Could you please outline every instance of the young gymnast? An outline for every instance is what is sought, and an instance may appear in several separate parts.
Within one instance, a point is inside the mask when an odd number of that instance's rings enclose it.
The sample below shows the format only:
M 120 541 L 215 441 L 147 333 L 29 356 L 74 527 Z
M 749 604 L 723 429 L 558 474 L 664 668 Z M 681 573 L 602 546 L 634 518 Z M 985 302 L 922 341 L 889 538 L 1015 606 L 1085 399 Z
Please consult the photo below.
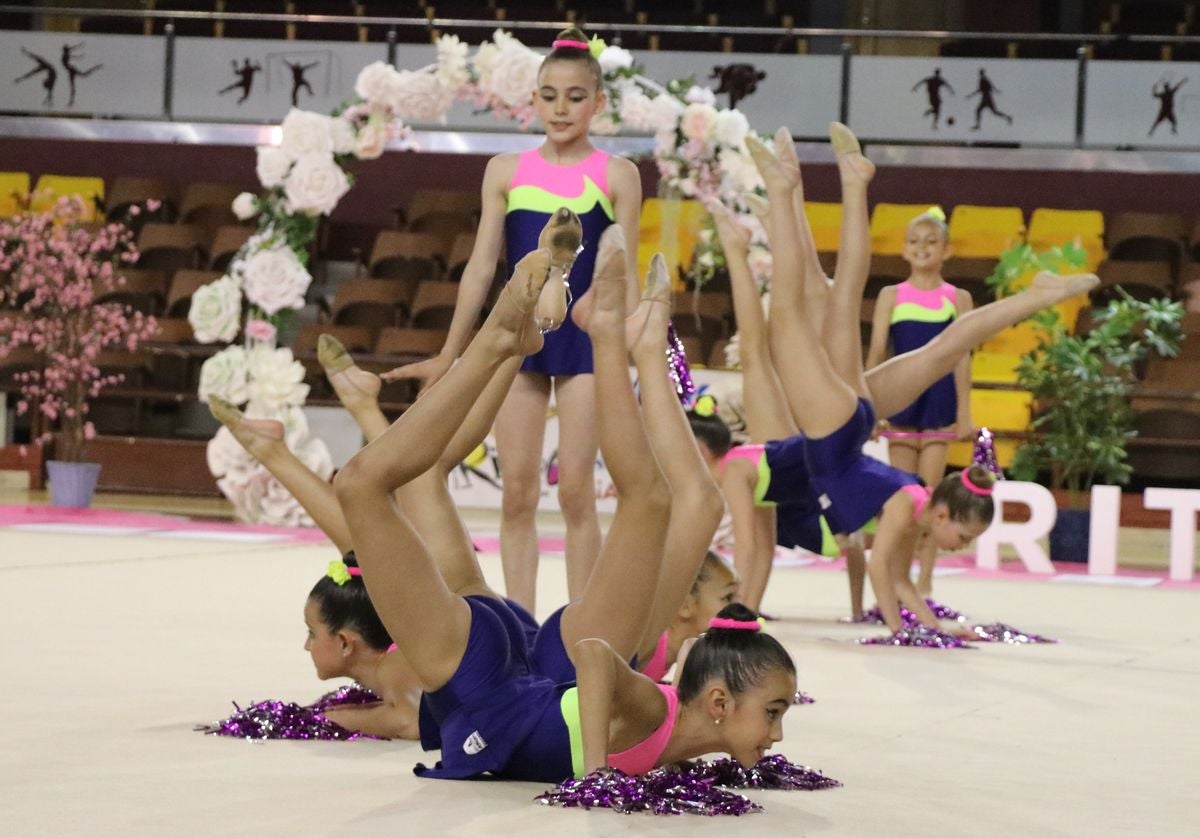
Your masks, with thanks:
M 523 258 L 479 333 L 447 375 L 342 469 L 334 484 L 376 608 L 427 689 L 422 708 L 422 739 L 425 746 L 442 746 L 442 762 L 435 769 L 418 769 L 424 776 L 462 778 L 488 773 L 516 779 L 557 781 L 584 769 L 574 714 L 562 701 L 568 689 L 532 672 L 513 612 L 476 577 L 453 590 L 447 583 L 446 564 L 474 565 L 474 550 L 434 465 L 478 399 L 483 397 L 496 376 L 542 346 L 533 311 L 550 265 L 548 251 L 538 249 Z M 618 505 L 589 586 L 608 586 L 610 597 L 594 599 L 563 623 L 577 626 L 584 641 L 571 644 L 579 665 L 589 668 L 597 644 L 624 663 L 644 644 L 648 618 L 664 585 L 659 573 L 671 514 L 672 490 L 659 468 L 633 395 L 626 364 L 624 253 L 618 245 L 607 257 L 603 246 L 585 322 L 592 343 L 601 447 L 618 491 Z M 613 706 L 614 745 L 624 746 L 643 722 L 656 728 L 666 715 L 666 702 L 655 686 L 644 707 L 626 698 Z M 670 758 L 686 758 L 729 744 L 740 754 L 750 753 L 745 729 L 733 724 L 705 737 L 694 736 Z M 444 525 L 422 538 L 408 516 L 421 505 L 444 514 Z M 665 305 L 647 305 L 646 332 L 656 331 L 655 316 L 665 332 Z M 725 714 L 735 711 L 734 690 L 722 688 L 712 704 Z M 699 717 L 682 713 L 671 739 L 693 729 Z M 792 699 L 796 680 L 792 675 L 779 691 L 783 711 Z M 603 571 L 618 565 L 620 574 Z
M 592 361 L 587 335 L 564 314 L 571 299 L 580 300 L 592 281 L 597 243 L 605 227 L 620 224 L 629 242 L 636 241 L 641 200 L 641 180 L 634 163 L 594 148 L 589 137 L 590 121 L 606 107 L 602 72 L 581 31 L 573 28 L 561 32 L 540 69 L 531 100 L 547 135 L 541 147 L 521 153 L 504 153 L 489 161 L 482 186 L 482 214 L 473 250 L 461 279 L 456 309 L 444 347 L 438 357 L 386 373 L 384 379 L 417 378 L 429 386 L 445 374 L 466 343 L 485 302 L 503 246 L 511 265 L 538 246 L 537 236 L 550 213 L 565 204 L 582 218 L 582 250 L 566 259 L 554 258 L 555 282 L 547 284 L 538 305 L 543 328 L 558 327 L 546 337 L 543 348 L 526 359 L 498 417 L 494 433 L 502 480 L 501 554 L 507 595 L 533 612 L 539 549 L 535 519 L 541 488 L 541 463 L 546 413 L 552 388 L 560 427 L 558 450 L 558 499 L 566 527 L 567 590 L 572 599 L 582 593 L 598 553 L 600 535 L 595 506 L 594 468 L 597 454 L 596 407 L 593 400 Z M 629 311 L 637 295 L 635 252 L 628 252 Z
M 626 342 L 639 367 L 644 406 L 658 417 L 651 434 L 656 455 L 665 462 L 668 479 L 674 486 L 671 518 L 667 533 L 668 554 L 657 584 L 662 603 L 654 609 L 646 639 L 637 656 L 650 677 L 661 678 L 674 662 L 682 643 L 704 629 L 737 588 L 736 576 L 720 557 L 704 553 L 719 519 L 721 501 L 688 434 L 682 411 L 667 375 L 665 315 L 651 308 L 664 309 L 669 296 L 668 277 L 664 261 L 656 256 L 648 273 L 646 298 L 626 324 Z M 246 419 L 233 406 L 214 400 L 214 413 L 299 501 L 341 550 L 349 549 L 349 532 L 332 488 L 301 463 L 283 444 L 283 428 L 276 422 Z M 604 601 L 613 585 L 600 584 L 586 588 L 583 596 L 556 611 L 541 629 L 517 603 L 507 602 L 521 620 L 534 651 L 531 663 L 536 672 L 561 682 L 574 680 L 575 670 L 568 651 L 588 625 L 576 616 L 582 612 L 614 612 L 626 605 L 623 596 Z M 356 366 L 344 348 L 328 334 L 318 342 L 318 356 L 339 399 L 355 419 L 369 442 L 383 433 L 389 424 L 378 406 L 379 377 Z M 444 485 L 447 475 L 485 436 L 518 369 L 512 362 L 497 375 L 473 407 L 435 466 Z M 441 510 L 432 505 L 417 505 L 407 511 L 419 534 L 431 538 L 445 521 Z M 443 575 L 452 588 L 483 580 L 473 556 L 468 563 L 442 562 Z M 576 223 L 568 211 L 552 217 L 541 237 L 548 243 L 556 241 L 555 230 Z M 624 571 L 614 559 L 599 574 L 619 578 Z M 579 307 L 581 315 L 587 310 L 586 298 Z M 656 315 L 651 328 L 648 315 Z
M 769 230 L 774 260 L 769 329 L 763 328 L 775 377 L 765 376 L 763 411 L 790 418 L 795 430 L 764 450 L 754 470 L 754 496 L 770 500 L 774 497 L 824 515 L 834 533 L 854 533 L 873 517 L 880 519 L 868 572 L 887 625 L 893 632 L 902 629 L 896 595 L 927 627 L 938 628 L 937 620 L 905 573 L 917 536 L 926 531 L 944 549 L 965 547 L 992 522 L 991 474 L 980 468 L 948 476 L 929 494 L 916 477 L 862 455 L 861 447 L 875 427 L 875 409 L 890 415 L 911 403 L 931 382 L 952 371 L 966 352 L 995 333 L 1041 309 L 1095 286 L 1098 280 L 1092 275 L 1068 277 L 1040 273 L 1028 291 L 970 312 L 921 349 L 890 359 L 865 377 L 856 323 L 869 265 L 867 186 L 875 170 L 848 129 L 836 122 L 830 129 L 843 190 L 843 224 L 834 281 L 830 286 L 798 231 L 795 193 L 801 180 L 794 148 L 785 128 L 777 134 L 774 153 L 754 137 L 748 138 L 748 148 L 767 185 Z M 727 216 L 719 227 L 727 237 L 732 233 Z
M 866 366 L 869 371 L 891 355 L 899 355 L 923 346 L 947 328 L 954 319 L 973 309 L 971 294 L 946 282 L 941 271 L 951 252 L 948 229 L 941 209 L 935 207 L 915 217 L 908 225 L 902 256 L 911 268 L 911 276 L 900 284 L 882 288 L 876 301 Z M 953 432 L 961 439 L 969 439 L 973 432 L 970 407 L 970 356 L 965 354 L 952 373 L 937 380 L 908 407 L 888 417 L 891 430 L 913 436 L 889 438 L 889 464 L 920 476 L 927 486 L 936 485 L 945 474 L 948 437 L 920 436 L 929 432 Z M 918 592 L 927 597 L 932 593 L 932 576 L 937 547 L 925 537 L 918 544 L 919 576 L 916 584 Z

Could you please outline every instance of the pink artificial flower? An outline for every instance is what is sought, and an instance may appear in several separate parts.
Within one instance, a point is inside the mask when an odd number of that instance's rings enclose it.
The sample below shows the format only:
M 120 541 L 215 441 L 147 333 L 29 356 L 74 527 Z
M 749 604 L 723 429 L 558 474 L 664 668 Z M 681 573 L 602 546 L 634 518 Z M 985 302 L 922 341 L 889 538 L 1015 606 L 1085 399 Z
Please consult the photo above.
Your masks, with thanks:
M 260 341 L 270 341 L 274 339 L 277 333 L 276 327 L 268 321 L 260 319 L 254 319 L 247 322 L 245 329 L 245 333 L 248 338 Z

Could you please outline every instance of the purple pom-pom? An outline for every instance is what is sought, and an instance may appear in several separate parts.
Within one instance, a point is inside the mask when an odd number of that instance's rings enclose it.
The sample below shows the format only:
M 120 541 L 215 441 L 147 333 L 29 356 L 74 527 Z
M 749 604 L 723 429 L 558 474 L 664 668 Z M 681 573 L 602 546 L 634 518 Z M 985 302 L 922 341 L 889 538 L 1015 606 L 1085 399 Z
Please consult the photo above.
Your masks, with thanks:
M 299 740 L 348 741 L 361 738 L 378 738 L 343 728 L 325 717 L 322 712 L 335 707 L 379 702 L 378 696 L 357 684 L 352 684 L 326 694 L 307 707 L 291 702 L 269 700 L 258 702 L 244 709 L 234 703 L 236 712 L 228 718 L 194 729 L 208 734 L 244 738 L 248 740 Z
M 972 465 L 982 466 L 992 473 L 998 481 L 1005 478 L 999 465 L 995 450 L 993 434 L 986 428 L 981 428 L 974 446 L 972 460 Z
M 674 384 L 678 398 L 686 406 L 691 403 L 696 394 L 697 389 L 690 372 L 690 368 L 684 347 L 678 336 L 673 323 L 668 322 L 667 356 L 668 360 L 668 375 Z
M 925 602 L 937 618 L 962 622 L 966 619 L 965 615 L 948 606 L 941 604 L 930 598 L 926 598 Z M 852 623 L 885 624 L 880 607 L 877 606 L 865 611 L 861 617 L 851 619 Z M 915 626 L 920 624 L 919 618 L 908 609 L 901 607 L 900 612 L 901 619 L 906 626 Z
M 534 799 L 538 802 L 570 808 L 608 808 L 621 813 L 650 812 L 655 814 L 740 815 L 761 810 L 761 806 L 740 795 L 717 788 L 712 781 L 697 777 L 691 772 L 676 772 L 659 769 L 642 776 L 630 776 L 616 770 L 596 771 L 580 779 L 567 780 Z
M 859 639 L 858 643 L 865 645 L 884 645 L 947 649 L 966 648 L 971 648 L 964 640 L 954 635 L 921 625 L 904 627 L 890 636 L 871 637 Z
M 689 770 L 699 776 L 709 779 L 715 784 L 732 788 L 754 788 L 788 790 L 819 790 L 839 787 L 843 784 L 811 768 L 789 762 L 782 754 L 763 756 L 752 768 L 747 769 L 734 759 L 724 758 L 708 763 L 700 760 Z
M 1021 631 L 1004 623 L 994 623 L 983 625 L 975 625 L 970 628 L 981 642 L 1002 642 L 1015 645 L 1033 643 L 1058 643 L 1056 639 Z

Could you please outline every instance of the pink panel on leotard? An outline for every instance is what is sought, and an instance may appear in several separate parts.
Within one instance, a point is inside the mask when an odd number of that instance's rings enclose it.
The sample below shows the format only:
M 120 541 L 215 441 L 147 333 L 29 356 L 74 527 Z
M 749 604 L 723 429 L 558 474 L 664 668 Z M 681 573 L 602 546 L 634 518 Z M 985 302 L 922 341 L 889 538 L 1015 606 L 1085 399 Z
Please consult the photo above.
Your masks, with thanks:
M 519 155 L 517 166 L 509 188 L 528 185 L 541 188 L 566 197 L 576 197 L 584 193 L 584 177 L 590 178 L 603 193 L 610 194 L 607 182 L 607 166 L 610 155 L 598 149 L 594 150 L 588 157 L 578 163 L 567 166 L 555 165 L 545 160 L 538 149 L 531 149 Z
M 915 521 L 918 518 L 930 499 L 931 495 L 929 489 L 919 484 L 909 484 L 901 487 L 901 491 L 905 492 L 913 498 L 914 504 L 914 508 L 913 517 Z

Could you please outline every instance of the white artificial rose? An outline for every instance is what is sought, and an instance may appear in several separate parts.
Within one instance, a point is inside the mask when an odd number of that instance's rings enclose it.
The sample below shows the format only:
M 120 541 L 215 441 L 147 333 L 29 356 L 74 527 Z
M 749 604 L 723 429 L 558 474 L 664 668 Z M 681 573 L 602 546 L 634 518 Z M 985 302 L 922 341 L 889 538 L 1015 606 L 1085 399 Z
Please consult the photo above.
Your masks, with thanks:
M 715 105 L 716 99 L 714 91 L 708 87 L 692 86 L 687 92 L 684 97 L 685 101 L 691 104 L 703 104 L 711 106 Z
M 326 115 L 292 108 L 281 123 L 281 134 L 280 149 L 294 160 L 304 155 L 313 153 L 332 152 L 334 148 L 334 141 L 330 118 Z
M 206 461 L 211 474 L 218 478 L 249 470 L 255 463 L 253 458 L 226 427 L 222 426 L 206 446 Z
M 261 518 L 261 501 L 267 490 L 267 485 L 273 478 L 261 464 L 255 463 L 252 468 L 244 470 L 232 470 L 217 480 L 217 486 L 233 505 L 235 519 L 241 522 L 251 524 L 259 523 Z
M 246 192 L 242 192 L 233 200 L 231 208 L 236 217 L 241 220 L 248 220 L 258 213 L 256 202 L 256 198 L 252 193 Z
M 633 55 L 628 51 L 618 46 L 608 45 L 601 53 L 597 59 L 603 72 L 607 74 L 617 70 L 630 68 L 633 64 Z
M 717 112 L 711 105 L 703 104 L 689 104 L 684 109 L 679 124 L 680 131 L 686 139 L 702 142 L 707 142 L 712 138 L 717 118 Z
M 273 478 L 265 483 L 265 491 L 259 501 L 259 510 L 258 523 L 274 526 L 290 527 L 313 526 L 312 520 L 301 506 L 282 484 Z
M 622 88 L 620 100 L 620 112 L 621 122 L 632 130 L 640 132 L 653 132 L 658 127 L 654 119 L 654 110 L 653 101 L 647 96 L 635 85 L 629 85 Z
M 448 92 L 439 81 L 436 75 L 426 72 L 401 71 L 397 94 L 394 100 L 394 109 L 397 115 L 409 122 L 429 123 L 442 121 L 452 102 L 452 92 Z
M 311 471 L 323 480 L 327 480 L 333 473 L 334 469 L 331 454 L 324 441 L 315 437 L 310 437 L 305 444 L 295 452 L 299 460 Z
M 608 110 L 606 110 L 595 115 L 590 123 L 590 132 L 598 135 L 607 136 L 615 135 L 619 132 L 621 125 L 620 121 L 616 114 Z
M 336 154 L 348 154 L 354 150 L 356 138 L 354 125 L 346 119 L 339 117 L 330 117 L 329 121 L 332 144 L 332 151 Z
M 207 359 L 201 367 L 198 395 L 201 400 L 206 401 L 213 395 L 234 404 L 241 404 L 248 399 L 246 351 L 240 346 L 230 346 Z
M 666 94 L 660 94 L 652 100 L 651 109 L 653 124 L 653 129 L 656 133 L 661 132 L 674 132 L 676 128 L 684 106 L 673 96 Z
M 439 38 L 436 45 L 438 57 L 436 75 L 441 85 L 448 91 L 455 92 L 468 82 L 470 77 L 467 64 L 468 45 L 456 36 L 447 34 Z
M 713 133 L 715 140 L 720 144 L 733 147 L 741 147 L 749 130 L 748 119 L 737 109 L 718 111 Z
M 478 47 L 472 61 L 472 65 L 477 82 L 480 88 L 489 88 L 492 69 L 499 54 L 498 48 L 492 42 L 483 42 Z
M 188 313 L 188 320 L 192 327 L 196 340 L 201 343 L 228 342 L 235 337 L 240 327 L 242 306 L 242 293 L 236 281 L 227 275 L 201 287 L 193 293 Z
M 281 184 L 288 173 L 293 161 L 291 157 L 279 148 L 268 146 L 258 146 L 257 151 L 256 173 L 263 187 L 272 188 Z
M 718 165 L 722 175 L 723 191 L 739 194 L 753 191 L 763 186 L 763 181 L 760 173 L 749 156 L 734 148 L 724 148 L 717 155 Z
M 329 152 L 303 154 L 296 162 L 283 185 L 286 198 L 292 211 L 317 213 L 329 215 L 350 188 L 350 183 L 345 173 Z
M 356 157 L 363 160 L 379 158 L 384 151 L 388 138 L 388 126 L 380 119 L 373 117 L 360 128 L 355 142 L 354 153 Z
M 360 72 L 355 83 L 355 92 L 372 105 L 391 108 L 395 90 L 397 72 L 393 67 L 383 61 L 378 61 L 364 67 Z
M 292 250 L 284 243 L 275 246 L 258 250 L 241 262 L 238 269 L 242 279 L 244 292 L 248 300 L 270 316 L 284 309 L 298 309 L 303 307 L 305 293 L 311 281 L 311 276 Z
M 492 65 L 489 82 L 490 92 L 506 105 L 515 108 L 529 105 L 532 94 L 537 85 L 537 76 L 543 59 L 540 55 L 517 42 L 513 41 L 502 48 Z
M 309 392 L 309 386 L 303 383 L 305 372 L 303 365 L 293 357 L 288 347 L 275 348 L 259 346 L 250 350 L 245 357 L 249 380 L 248 391 L 250 399 L 270 406 L 293 405 L 303 404 Z

